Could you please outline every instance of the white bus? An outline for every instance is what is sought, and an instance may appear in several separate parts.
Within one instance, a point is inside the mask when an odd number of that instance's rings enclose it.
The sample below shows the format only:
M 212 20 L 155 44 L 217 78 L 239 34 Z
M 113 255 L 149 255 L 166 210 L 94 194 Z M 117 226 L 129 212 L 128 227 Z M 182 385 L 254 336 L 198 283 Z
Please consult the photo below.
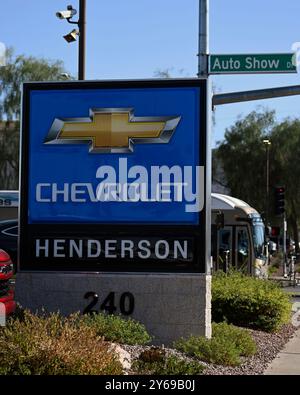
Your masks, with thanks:
M 227 271 L 232 268 L 257 277 L 266 278 L 268 273 L 266 253 L 265 226 L 260 215 L 255 209 L 245 202 L 239 199 L 229 196 L 220 194 L 212 193 L 212 200 L 211 204 L 212 212 L 212 245 L 213 271 L 220 270 Z

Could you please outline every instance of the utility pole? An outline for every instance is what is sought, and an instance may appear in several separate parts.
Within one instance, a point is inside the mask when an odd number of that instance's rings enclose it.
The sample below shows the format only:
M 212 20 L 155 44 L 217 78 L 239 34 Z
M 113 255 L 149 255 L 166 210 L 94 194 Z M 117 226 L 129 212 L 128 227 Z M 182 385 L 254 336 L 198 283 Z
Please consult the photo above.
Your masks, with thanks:
M 78 23 L 79 31 L 79 47 L 78 68 L 78 79 L 80 80 L 84 80 L 85 78 L 85 68 L 86 46 L 86 0 L 79 0 L 79 19 Z

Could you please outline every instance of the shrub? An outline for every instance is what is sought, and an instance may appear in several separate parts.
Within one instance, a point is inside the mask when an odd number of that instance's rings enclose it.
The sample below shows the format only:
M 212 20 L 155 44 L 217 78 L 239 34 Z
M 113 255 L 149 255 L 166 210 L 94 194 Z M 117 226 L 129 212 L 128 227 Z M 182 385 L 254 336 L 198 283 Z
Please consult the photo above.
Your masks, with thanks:
M 122 366 L 112 350 L 111 345 L 98 337 L 93 329 L 82 322 L 78 315 L 74 315 L 68 318 L 63 318 L 57 314 L 39 317 L 25 311 L 21 319 L 8 319 L 7 326 L 0 329 L 0 375 L 97 375 L 122 374 Z
M 221 323 L 212 323 L 212 334 L 214 338 L 221 339 L 225 339 L 232 342 L 238 350 L 241 356 L 251 356 L 255 354 L 257 350 L 256 345 L 250 334 L 245 330 L 241 328 L 223 322 Z
M 158 362 L 162 362 L 164 361 L 166 356 L 166 352 L 164 349 L 157 347 L 152 347 L 150 348 L 151 349 L 145 350 L 140 354 L 139 359 L 140 360 L 147 363 Z
M 133 369 L 139 374 L 164 375 L 194 375 L 201 374 L 204 368 L 205 367 L 196 361 L 187 361 L 174 355 L 166 357 L 164 350 L 149 350 L 142 352 L 138 360 L 133 363 Z M 151 356 L 152 351 L 155 355 Z
M 226 321 L 235 325 L 268 331 L 270 332 L 278 330 L 282 325 L 289 322 L 291 309 L 289 297 L 278 285 L 270 281 L 250 277 L 237 272 L 233 272 L 228 274 L 221 273 L 217 273 L 213 276 L 212 285 L 212 317 L 213 321 L 218 322 Z
M 268 275 L 270 275 L 270 276 L 278 271 L 278 269 L 274 264 L 272 267 L 271 265 L 268 269 Z
M 176 342 L 175 346 L 177 349 L 201 360 L 211 363 L 228 366 L 235 366 L 241 364 L 240 357 L 243 356 L 250 356 L 256 354 L 256 346 L 254 341 L 246 330 L 229 325 L 226 323 L 218 323 L 220 324 L 213 323 L 212 339 L 210 339 L 200 336 L 192 336 L 187 339 L 182 339 Z
M 106 340 L 121 343 L 121 344 L 136 345 L 136 344 L 143 345 L 151 341 L 151 337 L 147 332 L 144 325 L 132 319 L 125 319 L 115 315 L 101 314 L 93 314 L 91 315 L 87 315 L 83 317 L 84 322 L 95 330 L 98 336 L 103 336 Z

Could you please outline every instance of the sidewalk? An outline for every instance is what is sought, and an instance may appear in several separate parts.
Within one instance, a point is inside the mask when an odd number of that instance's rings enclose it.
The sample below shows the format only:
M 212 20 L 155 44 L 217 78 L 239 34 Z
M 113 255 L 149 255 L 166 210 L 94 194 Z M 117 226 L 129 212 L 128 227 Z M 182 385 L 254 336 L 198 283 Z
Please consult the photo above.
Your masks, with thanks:
M 288 342 L 284 348 L 271 363 L 263 374 L 268 375 L 300 375 L 300 328 L 295 333 L 292 339 Z

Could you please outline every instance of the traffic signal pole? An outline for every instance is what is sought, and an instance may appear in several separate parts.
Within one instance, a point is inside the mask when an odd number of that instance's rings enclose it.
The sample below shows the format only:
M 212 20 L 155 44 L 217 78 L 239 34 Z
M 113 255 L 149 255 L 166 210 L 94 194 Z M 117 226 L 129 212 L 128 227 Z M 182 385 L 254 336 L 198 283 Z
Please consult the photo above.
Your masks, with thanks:
M 198 78 L 205 79 L 207 88 L 206 97 L 208 105 L 206 111 L 206 128 L 205 132 L 206 150 L 205 189 L 205 222 L 205 255 L 205 265 L 206 267 L 204 280 L 205 284 L 205 310 L 208 314 L 205 319 L 205 335 L 207 338 L 211 338 L 211 318 L 209 313 L 211 310 L 211 278 L 210 278 L 212 267 L 211 244 L 211 164 L 211 155 L 210 128 L 212 115 L 211 98 L 211 92 L 209 78 L 208 62 L 209 50 L 209 0 L 199 0 L 199 28 L 198 61 Z
M 206 79 L 207 83 L 207 104 L 206 125 L 206 176 L 205 195 L 206 209 L 205 213 L 206 221 L 206 273 L 210 275 L 212 266 L 211 247 L 211 167 L 211 144 L 210 140 L 211 134 L 211 129 L 212 109 L 210 104 L 211 102 L 211 91 L 209 77 L 208 61 L 209 53 L 209 0 L 199 0 L 199 22 L 198 55 L 198 78 Z
M 283 276 L 286 277 L 287 277 L 287 248 L 286 244 L 287 228 L 286 214 L 284 212 L 283 217 Z
M 208 78 L 208 66 L 209 44 L 209 40 L 208 36 L 209 28 L 209 0 L 199 0 L 199 31 L 198 64 L 198 78 Z
M 300 85 L 296 85 L 294 86 L 287 86 L 274 88 L 246 91 L 232 92 L 228 93 L 216 94 L 213 96 L 212 103 L 213 107 L 218 105 L 222 105 L 235 103 L 252 101 L 259 100 L 269 99 L 299 95 L 300 95 Z
M 282 186 L 275 188 L 275 213 L 276 215 L 280 215 L 283 220 L 283 239 L 282 243 L 283 259 L 283 276 L 287 278 L 287 248 L 286 244 L 287 230 L 287 225 L 285 209 L 285 188 Z

